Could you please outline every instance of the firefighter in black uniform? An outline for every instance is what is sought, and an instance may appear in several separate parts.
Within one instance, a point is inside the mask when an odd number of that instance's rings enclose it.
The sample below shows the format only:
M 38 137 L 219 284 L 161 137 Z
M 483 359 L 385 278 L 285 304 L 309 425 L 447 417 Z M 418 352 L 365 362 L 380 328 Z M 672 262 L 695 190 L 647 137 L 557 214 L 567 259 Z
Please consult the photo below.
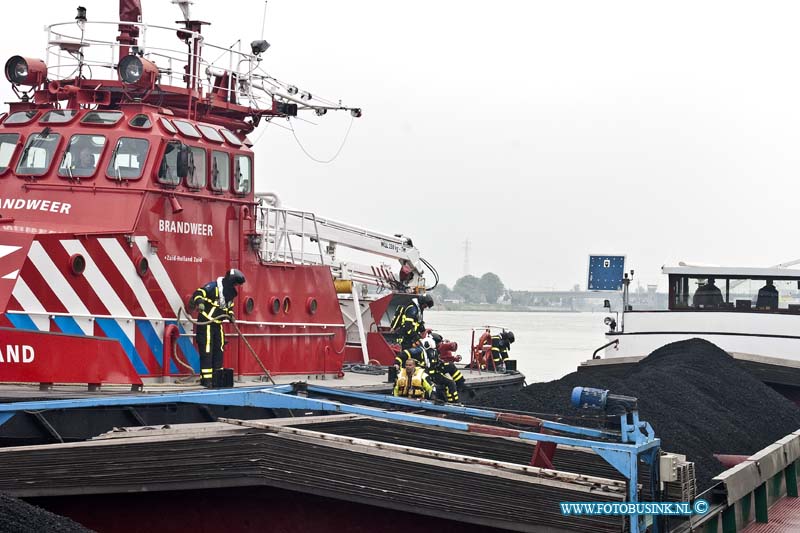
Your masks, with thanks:
M 420 346 L 419 346 L 397 353 L 394 363 L 397 367 L 399 371 L 405 368 L 405 361 L 410 358 L 414 359 L 418 368 L 426 369 L 428 366 L 428 361 L 426 355 L 426 350 Z
M 433 332 L 430 336 L 433 340 L 436 347 L 428 351 L 429 361 L 428 375 L 436 386 L 437 394 L 441 395 L 443 399 L 450 403 L 459 403 L 459 392 L 463 388 L 465 380 L 461 372 L 452 361 L 446 362 L 441 359 L 438 349 L 438 346 L 443 340 L 442 336 Z
M 423 318 L 423 310 L 433 306 L 433 298 L 429 295 L 421 295 L 418 297 L 419 305 L 412 301 L 404 306 L 398 306 L 391 324 L 391 330 L 398 335 L 398 342 L 403 350 L 407 350 L 415 346 L 419 343 L 421 335 L 425 330 Z
M 198 311 L 198 322 L 195 337 L 200 355 L 201 377 L 201 385 L 205 387 L 212 387 L 213 370 L 223 368 L 223 357 L 225 341 L 222 323 L 225 319 L 234 322 L 233 308 L 238 286 L 245 283 L 245 278 L 242 272 L 236 269 L 231 269 L 224 276 L 212 281 L 197 289 L 192 296 L 191 303 Z
M 516 340 L 512 331 L 504 331 L 500 334 L 491 336 L 491 351 L 494 370 L 499 371 L 505 371 L 505 362 L 509 357 L 510 345 Z

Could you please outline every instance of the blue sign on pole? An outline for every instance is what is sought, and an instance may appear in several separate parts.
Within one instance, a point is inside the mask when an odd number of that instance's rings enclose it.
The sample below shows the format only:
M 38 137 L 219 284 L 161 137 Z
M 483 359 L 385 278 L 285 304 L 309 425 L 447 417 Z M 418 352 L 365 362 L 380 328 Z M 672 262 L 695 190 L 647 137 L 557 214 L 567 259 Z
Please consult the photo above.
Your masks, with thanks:
M 589 268 L 587 290 L 592 291 L 617 291 L 621 290 L 623 277 L 625 269 L 625 256 L 611 255 L 589 255 Z

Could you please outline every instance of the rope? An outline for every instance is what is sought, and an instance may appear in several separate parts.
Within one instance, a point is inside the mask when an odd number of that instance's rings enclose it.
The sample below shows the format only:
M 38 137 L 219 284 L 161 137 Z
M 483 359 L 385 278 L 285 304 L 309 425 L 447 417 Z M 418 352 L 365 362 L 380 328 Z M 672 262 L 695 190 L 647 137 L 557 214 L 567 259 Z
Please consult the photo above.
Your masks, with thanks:
M 380 365 L 372 364 L 358 364 L 353 363 L 349 364 L 342 364 L 342 371 L 349 372 L 372 375 L 381 375 L 387 372 L 388 367 Z
M 261 360 L 256 353 L 245 336 L 241 332 L 236 322 L 232 320 L 231 323 L 237 333 L 244 342 L 247 347 L 254 358 L 262 370 L 267 379 L 274 385 L 276 384 L 272 377 L 270 373 L 264 365 Z

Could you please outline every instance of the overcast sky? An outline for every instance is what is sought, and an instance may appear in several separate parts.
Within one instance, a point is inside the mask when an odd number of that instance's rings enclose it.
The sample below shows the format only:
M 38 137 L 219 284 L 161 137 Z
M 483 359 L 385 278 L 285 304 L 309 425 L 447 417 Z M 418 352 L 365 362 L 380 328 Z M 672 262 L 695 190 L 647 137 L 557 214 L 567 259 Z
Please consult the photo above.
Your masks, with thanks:
M 286 205 L 378 230 L 409 235 L 449 285 L 463 274 L 463 241 L 471 240 L 470 273 L 496 272 L 511 289 L 564 288 L 585 283 L 588 253 L 622 253 L 643 283 L 661 282 L 660 266 L 682 260 L 713 264 L 770 265 L 800 257 L 798 238 L 800 175 L 800 4 L 794 2 L 673 1 L 668 3 L 604 1 L 442 1 L 270 0 L 267 9 L 265 67 L 276 77 L 323 96 L 364 108 L 338 158 L 330 164 L 313 163 L 300 149 L 290 131 L 272 126 L 256 131 L 256 190 L 277 192 Z M 4 2 L 1 26 L 5 55 L 44 56 L 44 24 L 73 19 L 78 2 L 44 0 L 32 3 Z M 227 45 L 241 37 L 246 43 L 260 36 L 264 1 L 195 1 L 194 16 L 213 23 L 206 31 L 208 41 Z M 334 155 L 350 123 L 349 114 L 327 115 L 313 124 L 298 122 L 294 128 L 307 151 L 321 160 Z M 169 0 L 142 0 L 145 22 L 168 25 L 181 17 Z M 116 19 L 116 1 L 81 0 L 91 21 Z M 0 93 L 5 102 L 13 97 L 5 82 Z

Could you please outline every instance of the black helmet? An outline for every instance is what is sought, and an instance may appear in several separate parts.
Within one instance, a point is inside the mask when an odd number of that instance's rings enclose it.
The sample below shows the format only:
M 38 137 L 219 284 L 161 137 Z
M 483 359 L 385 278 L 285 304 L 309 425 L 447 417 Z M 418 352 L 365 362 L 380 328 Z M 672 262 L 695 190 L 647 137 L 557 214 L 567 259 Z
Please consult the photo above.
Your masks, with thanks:
M 245 279 L 244 275 L 240 270 L 236 269 L 231 269 L 225 274 L 224 280 L 228 283 L 234 285 L 241 285 L 245 283 Z
M 508 344 L 512 344 L 515 340 L 514 332 L 510 331 L 505 331 L 503 334 Z
M 418 296 L 418 301 L 421 309 L 422 308 L 429 308 L 433 307 L 434 303 L 433 298 L 429 295 L 425 294 Z
M 430 332 L 432 333 L 430 334 L 434 341 L 437 346 L 443 342 L 443 337 L 439 334 L 434 332 Z

